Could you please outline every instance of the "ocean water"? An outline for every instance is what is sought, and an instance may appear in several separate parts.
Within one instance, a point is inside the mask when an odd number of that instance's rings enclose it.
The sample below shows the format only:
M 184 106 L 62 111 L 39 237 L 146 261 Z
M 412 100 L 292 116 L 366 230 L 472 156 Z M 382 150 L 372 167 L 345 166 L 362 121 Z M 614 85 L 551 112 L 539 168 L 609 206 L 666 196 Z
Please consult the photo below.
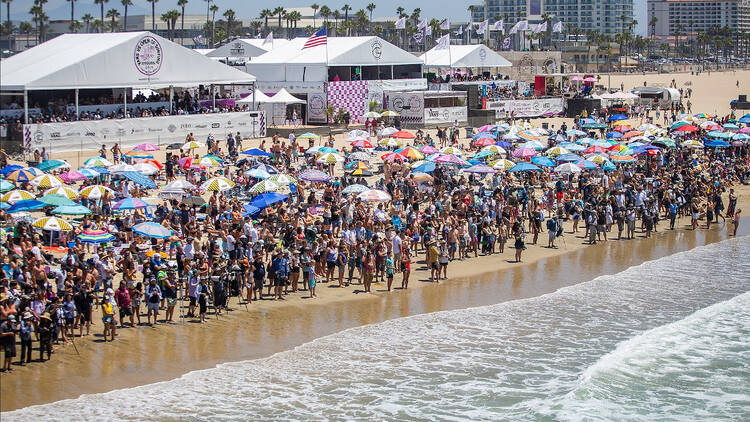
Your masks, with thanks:
M 84 420 L 158 420 L 218 421 L 241 420 L 304 421 L 332 420 L 457 421 L 539 420 L 544 421 L 595 421 L 750 420 L 750 236 L 720 242 L 638 265 L 617 274 L 604 276 L 539 297 L 483 307 L 424 314 L 346 330 L 263 359 L 224 364 L 212 369 L 192 372 L 176 380 L 36 406 L 2 414 L 2 421 Z

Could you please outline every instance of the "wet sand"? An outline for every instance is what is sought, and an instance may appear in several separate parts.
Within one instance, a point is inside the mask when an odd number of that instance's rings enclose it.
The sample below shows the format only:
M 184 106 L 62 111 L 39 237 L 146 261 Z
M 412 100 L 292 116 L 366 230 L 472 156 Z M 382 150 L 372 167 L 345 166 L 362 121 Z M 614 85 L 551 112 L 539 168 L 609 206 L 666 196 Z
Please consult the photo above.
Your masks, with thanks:
M 502 254 L 449 264 L 449 271 L 463 276 L 436 285 L 427 281 L 424 272 L 413 272 L 409 290 L 386 294 L 384 284 L 375 285 L 373 294 L 353 293 L 352 289 L 329 288 L 326 284 L 319 284 L 319 299 L 305 299 L 298 296 L 281 303 L 271 301 L 253 302 L 248 312 L 232 298 L 233 311 L 229 316 L 212 317 L 205 326 L 189 321 L 183 325 L 118 329 L 121 334 L 113 343 L 103 343 L 99 335 L 76 340 L 78 354 L 72 345 L 58 347 L 51 361 L 19 367 L 13 373 L 0 375 L 0 409 L 5 411 L 95 393 L 173 379 L 191 371 L 209 368 L 224 362 L 263 358 L 323 336 L 349 328 L 422 313 L 487 305 L 546 294 L 563 287 L 590 280 L 600 275 L 617 273 L 641 262 L 666 256 L 727 238 L 726 227 L 722 223 L 709 230 L 660 231 L 650 239 L 611 241 L 584 248 L 581 238 L 566 233 L 560 249 L 533 248 L 524 253 L 524 264 L 511 264 L 513 248 Z M 750 235 L 750 217 L 742 221 L 738 235 Z M 101 330 L 101 320 L 95 317 L 94 333 Z M 744 189 L 741 205 L 747 206 L 748 189 Z M 681 224 L 689 224 L 689 219 L 683 218 Z M 399 276 L 393 284 L 400 285 Z

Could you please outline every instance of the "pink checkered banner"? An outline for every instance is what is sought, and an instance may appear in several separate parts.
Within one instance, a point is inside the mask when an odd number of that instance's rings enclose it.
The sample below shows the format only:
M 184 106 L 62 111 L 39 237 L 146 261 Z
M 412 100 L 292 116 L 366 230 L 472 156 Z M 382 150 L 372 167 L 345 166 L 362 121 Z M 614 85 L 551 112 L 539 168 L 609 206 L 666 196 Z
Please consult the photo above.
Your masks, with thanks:
M 337 113 L 338 109 L 342 109 L 350 113 L 351 119 L 351 123 L 363 123 L 362 117 L 367 111 L 368 94 L 367 81 L 338 81 L 338 82 L 328 82 L 328 104 L 333 107 L 335 113 Z

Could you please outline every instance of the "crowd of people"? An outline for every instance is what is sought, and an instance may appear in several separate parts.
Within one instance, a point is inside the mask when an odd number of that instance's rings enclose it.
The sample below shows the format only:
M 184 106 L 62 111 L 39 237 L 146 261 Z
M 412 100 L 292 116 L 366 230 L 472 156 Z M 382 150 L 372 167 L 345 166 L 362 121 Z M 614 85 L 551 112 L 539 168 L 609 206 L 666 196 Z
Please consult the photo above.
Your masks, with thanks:
M 450 263 L 485 256 L 522 262 L 526 248 L 558 248 L 564 235 L 590 243 L 650 236 L 656 231 L 676 229 L 678 217 L 690 217 L 690 229 L 700 229 L 720 220 L 735 234 L 742 215 L 733 186 L 748 178 L 748 147 L 698 149 L 680 146 L 640 151 L 635 159 L 604 172 L 602 167 L 564 174 L 547 168 L 536 171 L 496 171 L 490 160 L 484 173 L 463 172 L 461 166 L 439 164 L 424 172 L 411 168 L 413 150 L 433 151 L 443 146 L 442 154 L 459 156 L 484 150 L 470 138 L 459 138 L 456 128 L 441 129 L 435 140 L 421 131 L 412 137 L 410 150 L 356 133 L 342 149 L 335 149 L 333 136 L 321 142 L 313 136 L 284 139 L 277 135 L 243 154 L 242 137 L 229 135 L 225 141 L 210 140 L 207 150 L 217 166 L 194 164 L 202 159 L 189 147 L 169 154 L 152 180 L 163 182 L 185 181 L 185 195 L 170 196 L 146 208 L 117 212 L 112 205 L 124 198 L 146 198 L 157 193 L 110 174 L 83 182 L 110 188 L 101 198 L 82 198 L 79 203 L 96 211 L 80 220 L 71 236 L 56 235 L 58 247 L 47 248 L 50 234 L 35 229 L 31 223 L 0 211 L 0 220 L 6 221 L 6 234 L 0 238 L 0 334 L 5 354 L 4 370 L 12 371 L 14 359 L 21 364 L 32 362 L 32 342 L 38 342 L 40 360 L 49 359 L 55 347 L 91 335 L 92 325 L 102 327 L 101 337 L 112 342 L 120 329 L 175 323 L 180 317 L 205 322 L 210 315 L 226 312 L 231 296 L 247 307 L 260 300 L 284 300 L 291 296 L 316 297 L 318 283 L 370 293 L 374 283 L 383 283 L 384 290 L 408 289 L 412 271 L 426 270 L 428 280 L 437 283 L 449 277 Z M 535 130 L 545 150 L 577 139 L 564 125 L 555 131 Z M 77 233 L 108 232 L 115 237 L 105 246 L 87 243 Z M 163 236 L 145 234 L 136 228 L 144 222 L 157 223 L 170 234 Z M 44 191 L 27 182 L 16 186 L 41 197 Z M 496 128 L 498 144 L 514 128 Z M 111 149 L 102 147 L 101 158 L 119 160 Z M 700 139 L 704 132 L 695 132 L 679 139 Z M 372 145 L 386 150 L 373 155 Z M 374 169 L 374 163 L 382 161 L 382 169 Z

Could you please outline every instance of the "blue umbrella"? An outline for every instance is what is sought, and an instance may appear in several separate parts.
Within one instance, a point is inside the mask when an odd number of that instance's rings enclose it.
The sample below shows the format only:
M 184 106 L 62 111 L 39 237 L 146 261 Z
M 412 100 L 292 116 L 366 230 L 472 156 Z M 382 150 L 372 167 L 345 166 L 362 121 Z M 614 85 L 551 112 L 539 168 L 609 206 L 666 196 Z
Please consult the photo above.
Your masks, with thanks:
M 4 192 L 9 191 L 15 188 L 15 185 L 5 180 L 0 180 L 0 192 Z
M 721 140 L 713 140 L 703 144 L 706 146 L 704 147 L 709 147 L 720 148 L 732 146 L 728 142 Z
M 56 207 L 52 210 L 52 214 L 67 215 L 87 215 L 92 214 L 92 211 L 88 208 L 82 205 L 76 204 L 77 205 L 61 206 Z
M 278 202 L 285 201 L 288 197 L 288 195 L 278 193 L 274 192 L 268 192 L 260 195 L 255 198 L 248 204 L 261 209 L 265 208 Z
M 260 169 L 266 172 L 271 175 L 280 173 L 277 169 L 272 166 L 265 164 L 260 163 L 256 166 L 253 167 L 253 169 Z
M 481 132 L 472 136 L 472 138 L 476 140 L 477 139 L 487 138 L 492 139 L 496 138 L 496 134 L 488 132 Z
M 611 116 L 606 120 L 610 121 L 614 121 L 627 120 L 628 118 L 628 117 L 621 114 L 616 114 Z
M 16 170 L 22 169 L 24 167 L 23 166 L 11 164 L 12 165 L 7 165 L 1 169 L 0 168 L 0 173 L 4 176 Z
M 509 142 L 500 140 L 502 141 L 496 141 L 495 145 L 500 146 L 500 147 L 505 149 L 510 148 L 514 145 L 513 144 Z
M 153 222 L 145 222 L 137 225 L 133 227 L 133 231 L 138 234 L 149 237 L 160 239 L 168 238 L 172 235 L 172 231 L 161 225 L 157 223 Z
M 92 167 L 91 169 L 95 171 L 101 175 L 109 175 L 110 173 L 108 169 L 103 167 Z
M 738 122 L 743 123 L 750 124 L 750 113 L 747 114 L 741 117 L 738 121 Z
M 602 166 L 602 169 L 605 171 L 612 171 L 616 169 L 616 166 L 612 163 L 609 161 L 605 161 Z
M 0 210 L 5 210 L 11 207 L 11 204 L 10 204 L 6 202 L 0 202 Z
M 608 132 L 606 135 L 607 138 L 620 138 L 624 135 L 622 133 L 615 131 L 610 131 L 612 132 Z
M 522 162 L 515 165 L 515 166 L 508 170 L 508 172 L 520 172 L 537 171 L 541 171 L 541 169 L 535 165 L 532 164 L 527 162 Z
M 582 160 L 575 163 L 577 166 L 583 169 L 593 169 L 597 168 L 596 164 L 588 160 Z
M 25 211 L 29 211 L 39 209 L 45 207 L 46 205 L 45 203 L 34 199 L 30 199 L 28 200 L 23 200 L 17 202 L 6 210 L 7 213 L 11 213 Z
M 715 131 L 711 131 L 707 133 L 708 136 L 714 138 L 730 138 L 734 134 L 727 132 Z
M 559 162 L 576 162 L 581 160 L 583 158 L 578 155 L 570 153 L 568 154 L 562 154 L 556 157 L 556 161 Z
M 553 167 L 557 164 L 551 159 L 547 157 L 541 156 L 533 156 L 531 160 L 532 163 L 540 166 L 547 167 Z
M 154 181 L 148 177 L 138 172 L 128 171 L 120 174 L 135 183 L 147 188 L 154 189 L 157 187 Z
M 436 166 L 435 162 L 429 161 L 428 161 L 412 169 L 412 172 L 417 172 L 430 173 L 435 171 Z
M 59 167 L 66 166 L 69 164 L 64 161 L 60 160 L 46 160 L 37 165 L 37 168 L 45 172 L 55 169 Z
M 249 216 L 253 218 L 257 217 L 260 213 L 263 210 L 255 206 L 248 204 L 247 204 L 243 206 L 244 211 L 242 214 L 243 217 L 247 217 Z
M 252 148 L 241 152 L 241 154 L 249 155 L 252 156 L 256 156 L 269 157 L 272 155 L 271 154 L 260 149 L 256 148 Z

